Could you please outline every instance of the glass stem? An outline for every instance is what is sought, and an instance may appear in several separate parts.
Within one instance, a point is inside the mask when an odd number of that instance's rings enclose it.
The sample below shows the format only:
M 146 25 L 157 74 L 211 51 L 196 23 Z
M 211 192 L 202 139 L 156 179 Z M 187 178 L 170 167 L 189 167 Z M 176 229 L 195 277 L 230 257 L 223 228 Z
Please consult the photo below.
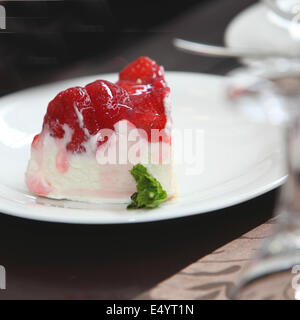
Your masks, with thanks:
M 287 181 L 282 190 L 279 207 L 280 213 L 279 219 L 280 225 L 286 227 L 290 229 L 300 228 L 300 118 L 298 117 L 290 122 L 285 128 L 285 132 L 286 160 L 288 175 Z

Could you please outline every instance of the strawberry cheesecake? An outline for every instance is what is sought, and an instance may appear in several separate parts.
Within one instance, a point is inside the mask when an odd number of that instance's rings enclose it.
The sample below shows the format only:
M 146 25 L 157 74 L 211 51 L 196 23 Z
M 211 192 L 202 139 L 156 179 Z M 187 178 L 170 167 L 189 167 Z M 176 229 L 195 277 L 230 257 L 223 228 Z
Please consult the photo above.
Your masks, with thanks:
M 84 87 L 73 87 L 60 92 L 49 104 L 45 115 L 41 133 L 34 137 L 31 148 L 31 155 L 26 174 L 26 183 L 29 190 L 36 195 L 57 199 L 65 199 L 92 202 L 111 202 L 124 203 L 129 202 L 131 197 L 131 207 L 154 207 L 169 198 L 174 196 L 176 191 L 174 177 L 171 140 L 170 91 L 164 77 L 164 69 L 148 57 L 140 57 L 122 70 L 119 75 L 119 80 L 115 83 L 104 80 L 98 80 L 88 84 Z

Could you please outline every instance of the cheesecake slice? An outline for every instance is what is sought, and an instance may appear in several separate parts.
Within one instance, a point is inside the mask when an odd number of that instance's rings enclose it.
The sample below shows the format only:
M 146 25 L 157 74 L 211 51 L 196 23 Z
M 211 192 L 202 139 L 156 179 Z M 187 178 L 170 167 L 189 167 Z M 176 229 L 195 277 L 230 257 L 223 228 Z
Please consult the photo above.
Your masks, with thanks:
M 165 198 L 173 197 L 176 191 L 174 178 L 171 137 L 171 112 L 169 95 L 170 91 L 164 77 L 164 69 L 148 57 L 140 57 L 122 70 L 119 75 L 119 80 L 115 83 L 104 80 L 98 80 L 88 84 L 84 87 L 75 87 L 62 91 L 49 103 L 43 124 L 41 133 L 34 137 L 31 148 L 31 155 L 26 174 L 26 183 L 29 191 L 37 195 L 57 199 L 65 199 L 92 202 L 105 202 L 128 203 L 131 196 L 136 197 L 139 178 L 136 174 L 140 173 L 144 175 L 143 180 L 152 184 L 149 189 L 148 195 L 155 197 L 155 190 L 163 190 L 166 194 Z

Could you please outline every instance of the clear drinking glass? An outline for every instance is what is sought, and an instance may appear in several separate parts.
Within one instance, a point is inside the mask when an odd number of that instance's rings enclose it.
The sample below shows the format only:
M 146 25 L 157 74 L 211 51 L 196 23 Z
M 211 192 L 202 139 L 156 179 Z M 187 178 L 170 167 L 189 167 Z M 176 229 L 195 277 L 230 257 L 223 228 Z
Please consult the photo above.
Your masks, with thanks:
M 283 28 L 288 31 L 289 36 L 291 40 L 300 41 L 300 0 L 261 0 L 269 9 L 267 16 L 268 20 L 276 25 L 281 28 Z M 295 42 L 294 44 L 295 48 L 299 48 Z
M 282 188 L 275 211 L 277 222 L 273 235 L 264 241 L 243 273 L 237 287 L 232 295 L 232 299 L 293 299 L 300 300 L 300 265 L 300 62 L 296 61 L 277 60 L 238 70 L 232 73 L 228 91 L 233 107 L 256 120 L 269 120 L 275 125 L 281 126 L 284 137 L 286 158 L 286 164 L 288 175 L 287 181 Z
M 300 1 L 298 0 L 262 0 L 274 13 L 283 18 L 287 20 L 291 21 L 295 18 L 295 14 L 299 13 L 298 12 L 298 7 L 300 3 Z

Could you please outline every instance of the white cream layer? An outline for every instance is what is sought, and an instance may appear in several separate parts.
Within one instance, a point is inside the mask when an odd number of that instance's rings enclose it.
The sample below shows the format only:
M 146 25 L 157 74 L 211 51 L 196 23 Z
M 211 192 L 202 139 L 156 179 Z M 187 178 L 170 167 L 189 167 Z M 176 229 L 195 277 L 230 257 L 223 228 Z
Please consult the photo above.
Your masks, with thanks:
M 130 122 L 123 120 L 115 125 L 115 135 L 114 139 L 111 138 L 99 148 L 97 148 L 97 140 L 101 137 L 93 135 L 85 145 L 87 152 L 79 154 L 75 154 L 70 152 L 66 152 L 66 146 L 70 139 L 73 132 L 66 126 L 64 127 L 65 135 L 63 139 L 56 139 L 50 136 L 49 132 L 43 131 L 36 144 L 33 145 L 31 155 L 26 174 L 26 182 L 30 191 L 39 195 L 57 199 L 65 199 L 92 202 L 111 202 L 118 203 L 129 202 L 131 196 L 136 190 L 136 183 L 129 171 L 136 163 L 132 162 L 132 158 L 124 164 L 120 164 L 120 157 L 122 157 L 124 162 L 124 152 L 127 151 L 127 160 L 137 143 L 136 141 L 130 141 L 124 147 L 124 140 L 121 140 L 123 134 L 122 129 L 125 123 L 129 129 L 129 135 L 136 129 Z M 148 140 L 142 140 L 146 147 L 139 154 L 137 163 L 144 161 L 143 165 L 148 168 L 149 172 L 160 182 L 170 197 L 174 196 L 176 191 L 172 157 L 167 159 L 161 156 L 161 152 L 157 154 L 158 147 L 168 149 L 167 143 L 149 143 Z M 108 154 L 116 155 L 116 163 L 104 163 L 108 158 Z M 153 163 L 154 158 L 157 162 Z

